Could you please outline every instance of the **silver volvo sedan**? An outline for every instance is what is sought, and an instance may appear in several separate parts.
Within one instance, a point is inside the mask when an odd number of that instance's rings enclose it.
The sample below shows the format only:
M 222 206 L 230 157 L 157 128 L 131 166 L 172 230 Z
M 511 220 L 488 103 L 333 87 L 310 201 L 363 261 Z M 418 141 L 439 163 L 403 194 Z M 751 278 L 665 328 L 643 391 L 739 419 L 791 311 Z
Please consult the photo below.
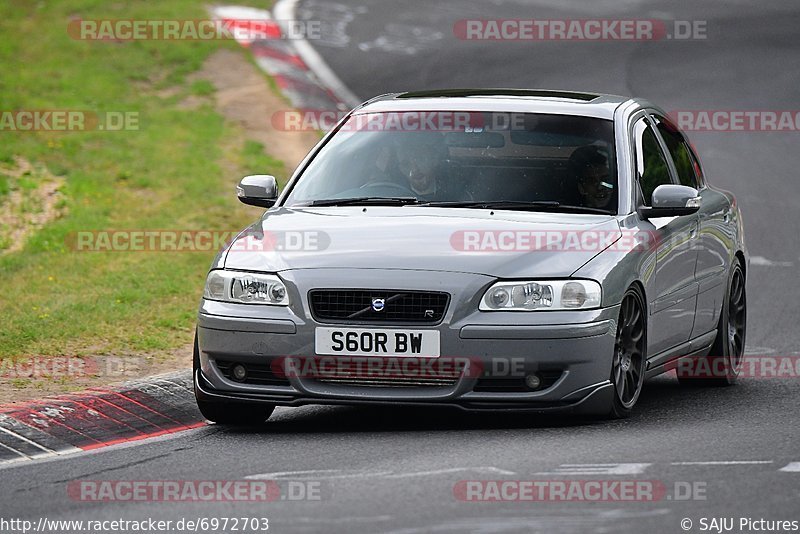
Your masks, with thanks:
M 209 271 L 199 311 L 194 353 L 194 382 L 198 406 L 207 419 L 224 424 L 252 424 L 266 421 L 276 406 L 381 404 L 440 405 L 472 409 L 555 411 L 614 418 L 630 416 L 647 377 L 674 370 L 682 384 L 733 385 L 741 368 L 745 341 L 747 255 L 740 212 L 733 195 L 711 186 L 689 141 L 664 111 L 646 101 L 608 95 L 553 91 L 482 89 L 389 94 L 372 99 L 348 113 L 305 158 L 280 194 L 274 176 L 247 175 L 236 189 L 241 202 L 269 209 L 219 253 Z

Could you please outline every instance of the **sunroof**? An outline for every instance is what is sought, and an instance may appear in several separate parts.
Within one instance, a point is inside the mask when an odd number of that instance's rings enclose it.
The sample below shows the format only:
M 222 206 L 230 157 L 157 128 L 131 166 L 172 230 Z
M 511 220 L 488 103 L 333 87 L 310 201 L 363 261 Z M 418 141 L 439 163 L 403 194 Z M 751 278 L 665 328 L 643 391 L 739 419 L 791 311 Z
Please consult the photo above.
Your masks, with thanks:
M 585 101 L 590 101 L 599 97 L 599 94 L 564 91 L 520 89 L 445 89 L 443 90 L 415 91 L 400 94 L 396 98 L 425 98 L 448 97 L 491 96 L 509 96 L 530 97 L 553 98 L 569 99 Z

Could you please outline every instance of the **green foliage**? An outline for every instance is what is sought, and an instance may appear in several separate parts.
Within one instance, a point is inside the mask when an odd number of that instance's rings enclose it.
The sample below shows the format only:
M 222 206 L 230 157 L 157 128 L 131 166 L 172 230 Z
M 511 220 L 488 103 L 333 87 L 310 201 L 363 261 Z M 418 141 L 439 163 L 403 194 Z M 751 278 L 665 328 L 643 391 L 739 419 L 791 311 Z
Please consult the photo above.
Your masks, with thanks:
M 178 86 L 184 94 L 209 95 L 214 89 L 209 82 L 186 83 L 186 75 L 199 69 L 214 49 L 237 46 L 227 41 L 161 41 L 95 42 L 72 39 L 66 30 L 71 19 L 199 19 L 207 17 L 203 4 L 191 0 L 121 3 L 93 0 L 36 1 L 8 0 L 0 5 L 0 99 L 3 109 L 34 110 L 84 110 L 98 113 L 137 112 L 139 129 L 120 131 L 36 132 L 0 132 L 0 162 L 11 162 L 16 154 L 67 179 L 62 189 L 67 215 L 52 222 L 29 239 L 22 251 L 0 256 L 0 357 L 158 350 L 190 343 L 196 310 L 208 264 L 216 252 L 77 252 L 73 247 L 76 232 L 115 229 L 235 230 L 250 221 L 253 212 L 242 210 L 231 191 L 239 176 L 224 176 L 219 163 L 228 140 L 242 135 L 208 105 L 192 110 L 161 94 L 163 89 Z M 248 144 L 240 156 L 263 172 L 273 172 L 283 166 Z M 0 202 L 7 191 L 7 181 L 0 178 Z

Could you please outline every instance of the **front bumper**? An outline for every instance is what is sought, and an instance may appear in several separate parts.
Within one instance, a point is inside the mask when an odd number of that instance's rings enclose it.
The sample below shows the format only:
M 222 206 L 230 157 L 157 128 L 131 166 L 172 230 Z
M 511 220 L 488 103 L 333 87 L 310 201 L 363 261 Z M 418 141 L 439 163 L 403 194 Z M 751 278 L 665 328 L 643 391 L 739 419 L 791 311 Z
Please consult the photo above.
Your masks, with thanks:
M 297 288 L 331 287 L 330 279 L 336 280 L 335 287 L 364 288 L 364 272 L 325 270 L 290 271 L 282 273 L 293 304 L 289 307 L 255 306 L 203 301 L 198 318 L 199 369 L 195 373 L 195 387 L 198 398 L 207 402 L 263 402 L 286 406 L 314 404 L 430 404 L 455 406 L 466 409 L 520 409 L 541 411 L 562 410 L 597 414 L 609 407 L 614 394 L 613 387 L 609 381 L 618 312 L 618 306 L 587 311 L 551 312 L 478 312 L 476 301 L 494 279 L 485 276 L 463 273 L 402 272 L 380 271 L 381 287 L 447 290 L 453 298 L 442 323 L 427 328 L 439 330 L 442 358 L 467 359 L 480 364 L 490 377 L 545 371 L 556 378 L 538 390 L 491 390 L 476 373 L 463 373 L 450 383 L 401 387 L 324 381 L 315 376 L 287 375 L 283 383 L 258 384 L 237 382 L 224 374 L 221 365 L 234 363 L 265 367 L 280 359 L 314 357 L 314 328 L 325 325 L 312 320 L 305 292 Z M 372 324 L 351 325 L 363 328 L 402 328 L 397 325 Z

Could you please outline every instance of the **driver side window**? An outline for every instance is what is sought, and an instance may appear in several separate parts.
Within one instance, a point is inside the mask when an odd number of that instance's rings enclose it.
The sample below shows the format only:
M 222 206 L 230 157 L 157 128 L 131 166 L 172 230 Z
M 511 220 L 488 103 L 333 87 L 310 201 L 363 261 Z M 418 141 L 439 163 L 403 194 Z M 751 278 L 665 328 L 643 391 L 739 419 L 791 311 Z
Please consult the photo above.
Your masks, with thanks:
M 653 191 L 660 185 L 671 184 L 672 181 L 667 161 L 654 132 L 654 126 L 644 117 L 636 122 L 633 129 L 635 144 L 636 177 L 639 184 L 645 205 L 651 206 Z

